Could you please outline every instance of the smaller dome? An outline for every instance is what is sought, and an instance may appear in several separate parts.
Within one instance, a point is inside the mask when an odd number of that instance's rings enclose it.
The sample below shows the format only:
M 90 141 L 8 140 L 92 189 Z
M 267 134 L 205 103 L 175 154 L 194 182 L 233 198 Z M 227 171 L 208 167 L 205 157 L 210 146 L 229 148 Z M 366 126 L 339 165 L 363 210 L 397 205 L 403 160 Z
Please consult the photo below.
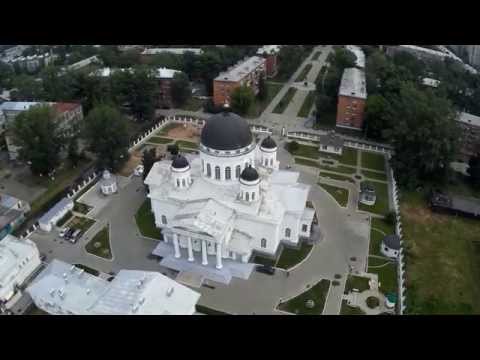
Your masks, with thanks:
M 172 167 L 178 169 L 182 169 L 189 166 L 189 163 L 187 159 L 182 155 L 178 154 L 179 155 L 176 155 L 171 165 Z
M 269 136 L 262 141 L 261 146 L 262 147 L 268 149 L 273 149 L 277 147 L 277 146 L 274 140 Z
M 259 175 L 256 169 L 249 165 L 249 166 L 245 168 L 242 172 L 240 176 L 240 179 L 247 181 L 255 181 L 259 179 Z
M 389 248 L 393 250 L 399 250 L 400 248 L 400 239 L 397 235 L 391 234 L 393 235 L 388 235 L 383 239 L 383 243 Z

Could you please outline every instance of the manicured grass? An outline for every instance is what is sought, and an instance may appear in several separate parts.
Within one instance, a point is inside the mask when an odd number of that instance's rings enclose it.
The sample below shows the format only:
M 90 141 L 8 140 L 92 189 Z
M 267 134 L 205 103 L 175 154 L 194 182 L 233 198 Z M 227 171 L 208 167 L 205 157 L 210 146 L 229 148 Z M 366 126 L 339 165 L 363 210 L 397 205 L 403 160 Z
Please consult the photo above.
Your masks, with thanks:
M 277 260 L 265 257 L 258 255 L 256 255 L 253 260 L 252 262 L 256 264 L 274 267 Z
M 312 64 L 309 63 L 304 67 L 299 75 L 296 80 L 296 82 L 300 82 L 305 81 L 306 78 L 312 67 Z
M 308 117 L 314 104 L 315 100 L 315 91 L 310 91 L 306 97 L 297 115 L 299 117 Z
M 319 166 L 317 162 L 316 161 L 300 158 L 295 157 L 295 163 L 301 165 L 314 167 L 318 167 Z
M 147 142 L 149 143 L 158 144 L 167 144 L 173 142 L 173 139 L 172 139 L 161 137 L 151 136 L 153 137 L 149 138 Z
M 405 246 L 407 281 L 407 313 L 412 314 L 480 314 L 480 248 L 478 244 L 480 229 L 480 221 L 430 212 L 425 199 L 426 193 L 403 191 L 400 205 Z
M 292 155 L 297 156 L 305 157 L 313 159 L 318 159 L 319 157 L 318 147 L 316 146 L 312 146 L 300 144 L 298 144 L 298 149 L 294 151 L 291 152 L 289 151 Z
M 387 181 L 387 177 L 385 173 L 379 173 L 362 169 L 361 172 L 363 175 L 370 179 L 380 180 L 383 181 Z
M 74 211 L 79 213 L 86 214 L 93 208 L 85 204 L 81 203 L 75 201 L 74 203 L 74 207 L 73 209 Z
M 183 110 L 190 111 L 198 111 L 202 109 L 204 101 L 200 99 L 194 97 L 190 97 L 190 98 L 183 106 L 179 107 Z
M 274 83 L 266 81 L 266 85 L 267 89 L 267 95 L 266 99 L 262 100 L 256 98 L 255 101 L 249 109 L 246 117 L 251 118 L 255 118 L 261 115 L 265 109 L 271 102 L 282 88 L 283 86 L 282 84 Z
M 112 259 L 109 237 L 109 226 L 107 225 L 101 230 L 90 240 L 85 247 L 86 251 L 97 256 L 108 259 Z
M 356 169 L 355 168 L 341 165 L 336 166 L 320 165 L 320 169 L 326 170 L 328 171 L 341 173 L 346 174 L 352 174 L 356 173 Z
M 385 171 L 385 156 L 386 155 L 369 152 L 362 151 L 361 162 L 361 164 L 362 168 L 366 168 L 375 170 L 384 171 Z
M 378 267 L 371 266 L 369 259 L 368 273 L 374 273 L 378 274 L 378 280 L 380 284 L 379 290 L 384 294 L 393 293 L 397 293 L 398 286 L 397 283 L 397 273 L 396 271 L 397 267 L 396 263 L 391 261 L 387 262 L 383 261 L 386 265 Z
M 357 166 L 357 162 L 358 152 L 356 149 L 348 148 L 344 147 L 343 150 L 342 154 L 339 159 L 341 163 L 346 165 Z
M 160 229 L 157 228 L 155 224 L 155 220 L 153 212 L 151 210 L 151 206 L 150 199 L 147 198 L 142 205 L 138 210 L 135 216 L 135 219 L 140 232 L 143 236 L 155 239 L 162 240 L 163 238 Z
M 347 181 L 351 183 L 355 183 L 355 181 L 350 177 L 333 173 L 332 173 L 321 171 L 320 174 L 321 177 L 329 178 L 342 181 Z
M 325 184 L 319 183 L 320 186 L 326 190 L 329 194 L 333 196 L 340 206 L 345 207 L 347 206 L 348 200 L 349 191 L 346 189 L 340 188 L 338 187 Z
M 323 279 L 308 290 L 294 298 L 287 301 L 279 304 L 278 307 L 280 310 L 294 314 L 301 315 L 322 315 L 323 310 L 330 285 L 330 281 Z M 314 305 L 311 309 L 306 306 L 306 302 L 309 300 L 314 300 Z
M 85 272 L 95 276 L 98 276 L 100 272 L 87 266 L 82 264 L 75 264 L 75 266 L 79 268 L 84 270 Z
M 327 69 L 327 68 L 324 64 L 320 70 L 315 80 L 315 84 L 319 84 L 317 83 L 322 80 L 323 75 Z
M 293 98 L 297 91 L 297 89 L 292 87 L 290 87 L 284 96 L 279 102 L 275 108 L 274 107 L 273 113 L 277 113 L 280 114 L 284 112 Z
M 176 141 L 177 146 L 180 148 L 194 149 L 198 149 L 198 143 L 191 142 L 182 140 L 177 140 L 179 141 Z
M 313 247 L 313 245 L 308 244 L 303 241 L 299 249 L 295 249 L 286 247 L 284 247 L 282 252 L 275 266 L 283 269 L 287 269 L 291 268 L 299 263 L 305 259 L 310 253 Z
M 95 220 L 89 218 L 83 217 L 74 217 L 70 223 L 68 224 L 70 228 L 80 229 L 82 232 L 83 235 L 95 222 Z
M 342 300 L 342 304 L 341 308 L 340 315 L 367 315 L 359 308 L 350 306 L 347 304 L 347 300 Z
M 382 256 L 380 249 L 381 242 L 386 235 L 394 234 L 394 227 L 386 222 L 382 219 L 372 218 L 370 238 L 369 254 L 374 255 Z
M 62 227 L 65 224 L 71 219 L 73 215 L 71 211 L 69 211 L 57 222 L 56 226 L 58 227 Z
M 321 51 L 318 51 L 313 55 L 312 60 L 316 61 L 314 60 L 318 60 L 319 56 L 321 55 Z
M 368 182 L 375 188 L 376 196 L 376 200 L 375 205 L 371 206 L 359 203 L 358 208 L 359 210 L 374 213 L 381 215 L 386 215 L 389 211 L 389 201 L 388 188 L 388 184 L 372 181 Z
M 389 259 L 384 257 L 370 256 L 369 255 L 368 262 L 368 266 L 373 268 L 376 267 L 384 265 L 389 263 L 392 261 Z
M 360 292 L 370 289 L 369 284 L 369 278 L 352 275 L 349 275 L 346 284 L 344 293 L 347 294 L 355 289 L 356 289 Z

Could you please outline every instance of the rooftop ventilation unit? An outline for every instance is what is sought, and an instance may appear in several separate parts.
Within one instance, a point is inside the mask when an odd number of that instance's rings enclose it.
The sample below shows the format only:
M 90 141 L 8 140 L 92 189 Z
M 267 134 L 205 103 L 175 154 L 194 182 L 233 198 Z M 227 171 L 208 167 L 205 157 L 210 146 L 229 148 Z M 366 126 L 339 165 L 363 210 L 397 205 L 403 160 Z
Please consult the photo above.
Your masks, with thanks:
M 167 291 L 166 295 L 167 297 L 171 297 L 171 295 L 172 295 L 174 291 L 174 287 L 170 287 Z

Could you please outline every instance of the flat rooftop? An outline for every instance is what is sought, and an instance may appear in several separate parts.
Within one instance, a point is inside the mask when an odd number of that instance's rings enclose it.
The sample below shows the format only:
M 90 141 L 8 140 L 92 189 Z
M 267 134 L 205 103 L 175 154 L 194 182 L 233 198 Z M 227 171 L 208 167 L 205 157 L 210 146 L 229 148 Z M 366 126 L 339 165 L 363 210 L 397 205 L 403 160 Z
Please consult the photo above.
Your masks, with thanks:
M 234 82 L 239 81 L 256 68 L 261 64 L 265 63 L 265 59 L 257 56 L 254 56 L 238 63 L 231 68 L 227 71 L 219 74 L 215 79 L 217 81 L 230 81 Z
M 346 49 L 352 52 L 356 57 L 356 66 L 360 68 L 365 68 L 365 55 L 363 51 L 359 46 L 353 45 L 346 45 Z
M 423 78 L 422 80 L 422 84 L 426 86 L 428 86 L 436 88 L 439 86 L 440 82 L 441 81 L 431 78 Z
M 339 93 L 339 95 L 359 98 L 362 99 L 366 99 L 367 97 L 365 75 L 364 71 L 356 68 L 348 68 L 344 70 L 341 82 Z
M 479 127 L 480 127 L 480 117 L 475 115 L 470 114 L 465 112 L 462 112 L 457 118 L 457 120 L 458 122 L 474 126 Z
M 186 52 L 192 52 L 198 55 L 203 53 L 203 50 L 199 48 L 148 48 L 150 49 L 146 49 L 140 54 L 145 55 L 154 55 L 159 54 L 165 52 L 180 55 L 184 54 Z
M 258 55 L 269 54 L 275 54 L 279 52 L 280 50 L 280 45 L 264 45 L 264 46 L 258 49 L 257 52 Z

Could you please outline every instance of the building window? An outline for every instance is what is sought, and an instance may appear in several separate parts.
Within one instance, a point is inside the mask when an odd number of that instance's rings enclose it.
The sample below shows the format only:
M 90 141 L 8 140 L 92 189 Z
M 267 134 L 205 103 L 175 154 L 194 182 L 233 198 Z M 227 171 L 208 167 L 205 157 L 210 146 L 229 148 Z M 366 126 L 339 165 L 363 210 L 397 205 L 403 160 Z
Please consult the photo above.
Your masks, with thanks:
M 307 232 L 308 228 L 308 225 L 304 224 L 302 226 L 302 232 Z
M 262 248 L 266 248 L 267 246 L 267 240 L 264 238 L 262 238 L 261 241 L 261 246 Z
M 236 171 L 235 175 L 237 179 L 238 178 L 240 177 L 241 167 L 242 166 L 238 165 L 236 167 Z
M 286 228 L 285 231 L 285 237 L 290 238 L 291 234 L 291 230 L 290 228 Z
M 162 224 L 167 224 L 167 220 L 165 215 L 162 215 L 161 218 Z
M 176 179 L 177 187 L 180 187 L 180 181 L 178 178 L 177 181 Z
M 215 179 L 220 180 L 221 176 L 220 178 L 220 168 L 221 167 L 217 166 L 215 168 Z
M 186 187 L 186 184 L 185 179 L 182 179 L 182 186 L 185 187 Z
M 246 201 L 249 201 L 249 193 L 247 192 L 246 191 L 245 196 Z
M 270 161 L 270 166 L 273 166 L 273 158 L 271 158 Z
M 212 174 L 211 173 L 211 165 L 209 164 L 207 164 L 207 177 L 208 177 L 210 178 Z
M 230 180 L 231 178 L 231 169 L 230 167 L 226 167 L 225 170 L 225 178 L 226 180 Z
M 327 150 L 327 145 L 322 145 L 322 149 L 324 150 Z
M 252 197 L 251 198 L 253 202 L 255 199 L 255 194 L 256 193 L 252 192 Z

